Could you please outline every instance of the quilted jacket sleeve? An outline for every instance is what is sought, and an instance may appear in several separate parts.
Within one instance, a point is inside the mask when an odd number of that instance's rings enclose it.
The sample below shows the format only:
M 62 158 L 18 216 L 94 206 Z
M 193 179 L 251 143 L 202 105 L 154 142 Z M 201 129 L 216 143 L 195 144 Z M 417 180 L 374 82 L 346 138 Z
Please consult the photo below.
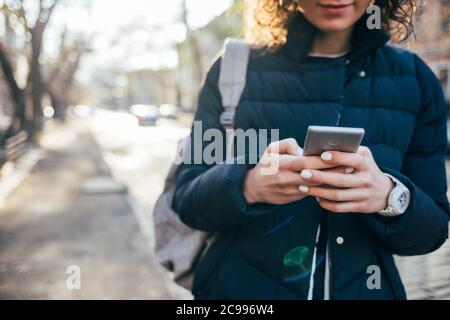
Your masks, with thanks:
M 209 129 L 219 130 L 225 137 L 225 133 L 220 122 L 220 116 L 223 111 L 223 107 L 221 103 L 220 93 L 217 86 L 220 68 L 220 60 L 217 60 L 208 73 L 201 90 L 195 120 L 199 129 L 201 125 L 201 130 L 191 130 L 191 153 L 188 157 L 188 162 L 181 165 L 177 174 L 176 192 L 174 196 L 173 207 L 184 223 L 196 229 L 212 232 L 216 232 L 235 227 L 248 221 L 253 217 L 270 211 L 275 207 L 268 204 L 248 205 L 243 195 L 242 188 L 247 171 L 252 167 L 246 158 L 243 165 L 237 158 L 231 163 L 208 164 L 204 158 L 195 160 L 195 155 L 199 150 L 197 146 L 201 145 L 200 153 L 204 151 L 211 142 L 204 141 L 204 133 Z
M 401 255 L 415 255 L 424 254 L 435 250 L 443 244 L 448 236 L 448 224 L 450 212 L 448 200 L 446 195 L 447 187 L 445 164 L 445 157 L 447 149 L 447 109 L 440 83 L 433 73 L 419 57 L 415 56 L 417 79 L 420 85 L 422 98 L 421 107 L 417 115 L 415 128 L 408 151 L 405 155 L 401 172 L 394 171 L 388 168 L 382 168 L 383 171 L 396 177 L 406 185 L 411 192 L 411 201 L 407 211 L 402 216 L 395 218 L 386 218 L 375 214 L 367 217 L 371 228 L 376 234 L 384 245 L 394 253 Z

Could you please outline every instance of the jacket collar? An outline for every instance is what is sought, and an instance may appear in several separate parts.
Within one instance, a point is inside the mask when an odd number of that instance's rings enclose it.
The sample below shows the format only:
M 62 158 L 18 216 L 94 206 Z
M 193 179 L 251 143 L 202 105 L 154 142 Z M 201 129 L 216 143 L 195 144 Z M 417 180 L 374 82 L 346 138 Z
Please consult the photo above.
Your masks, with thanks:
M 289 23 L 288 30 L 287 41 L 280 49 L 282 53 L 295 62 L 300 64 L 304 62 L 313 43 L 317 30 L 301 13 L 297 13 Z M 369 50 L 381 47 L 389 41 L 390 37 L 383 29 L 375 29 L 371 30 L 366 27 L 366 22 L 368 17 L 366 14 L 355 24 L 352 36 L 352 48 L 348 58 L 352 61 L 356 60 Z

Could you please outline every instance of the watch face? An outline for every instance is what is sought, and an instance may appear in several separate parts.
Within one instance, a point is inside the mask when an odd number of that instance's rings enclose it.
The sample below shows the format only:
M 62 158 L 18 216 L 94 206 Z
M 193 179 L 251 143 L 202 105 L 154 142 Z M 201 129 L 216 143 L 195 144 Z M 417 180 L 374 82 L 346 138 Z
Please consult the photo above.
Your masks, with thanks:
M 403 188 L 398 188 L 394 194 L 392 206 L 396 211 L 400 213 L 404 213 L 408 207 L 410 199 L 410 195 L 408 190 Z
M 407 204 L 407 197 L 405 192 L 402 192 L 400 195 L 400 196 L 398 200 L 399 203 L 402 208 L 406 206 Z

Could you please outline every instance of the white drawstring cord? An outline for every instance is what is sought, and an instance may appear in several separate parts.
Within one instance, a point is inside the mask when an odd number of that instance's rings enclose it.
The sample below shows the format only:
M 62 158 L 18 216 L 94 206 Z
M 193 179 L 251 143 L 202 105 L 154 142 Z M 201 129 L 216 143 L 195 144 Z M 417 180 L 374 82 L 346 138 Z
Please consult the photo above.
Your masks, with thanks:
M 316 237 L 316 241 L 315 243 L 313 256 L 312 263 L 310 278 L 310 282 L 308 294 L 308 300 L 312 300 L 313 296 L 314 282 L 314 277 L 316 269 L 316 262 L 317 250 L 317 246 L 319 241 L 320 233 L 320 224 L 319 224 Z
M 330 271 L 329 252 L 329 244 L 327 240 L 326 255 L 325 268 L 324 287 L 324 300 L 330 300 Z

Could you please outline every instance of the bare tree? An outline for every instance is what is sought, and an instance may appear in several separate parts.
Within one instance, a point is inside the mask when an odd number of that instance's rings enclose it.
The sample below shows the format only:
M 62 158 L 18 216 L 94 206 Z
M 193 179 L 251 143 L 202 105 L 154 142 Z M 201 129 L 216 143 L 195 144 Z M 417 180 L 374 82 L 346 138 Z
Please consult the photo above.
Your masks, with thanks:
M 182 23 L 184 24 L 186 31 L 186 38 L 190 48 L 191 56 L 193 67 L 195 83 L 196 87 L 199 85 L 202 79 L 203 69 L 201 53 L 198 40 L 195 34 L 193 33 L 188 21 L 187 0 L 182 0 Z
M 35 132 L 41 128 L 42 124 L 42 99 L 44 88 L 42 77 L 40 58 L 42 50 L 44 33 L 50 20 L 51 16 L 60 0 L 46 1 L 42 0 L 38 0 L 37 12 L 34 21 L 30 21 L 30 15 L 27 15 L 27 11 L 25 5 L 25 0 L 12 0 L 3 4 L 1 11 L 5 19 L 7 30 L 12 28 L 8 25 L 12 17 L 19 22 L 30 39 L 26 41 L 23 50 L 24 52 L 31 51 L 28 56 L 29 64 L 29 73 L 26 88 L 22 90 L 14 79 L 13 63 L 9 54 L 13 55 L 16 52 L 9 52 L 7 45 L 2 41 L 1 51 L 2 59 L 2 68 L 8 83 L 15 108 L 15 113 L 19 118 L 20 125 L 26 128 L 31 138 L 33 137 Z M 31 92 L 31 108 L 27 107 L 27 101 L 25 93 Z
M 39 12 L 33 27 L 29 27 L 29 23 L 25 23 L 29 28 L 31 36 L 31 52 L 30 70 L 28 86 L 31 88 L 33 107 L 33 114 L 32 131 L 34 132 L 40 129 L 42 125 L 42 98 L 44 91 L 44 86 L 42 78 L 40 58 L 42 50 L 44 32 L 47 26 L 51 16 L 59 0 L 53 0 L 53 3 L 49 6 L 45 8 L 43 0 L 39 0 Z M 24 20 L 27 21 L 26 15 L 23 15 Z
M 83 38 L 78 38 L 70 42 L 67 36 L 67 29 L 64 29 L 61 35 L 59 50 L 57 59 L 52 63 L 53 67 L 50 72 L 45 82 L 45 89 L 52 101 L 52 105 L 55 111 L 55 118 L 63 119 L 68 105 L 68 95 L 74 83 L 75 75 L 79 68 L 83 56 L 90 51 L 89 45 L 90 41 Z

